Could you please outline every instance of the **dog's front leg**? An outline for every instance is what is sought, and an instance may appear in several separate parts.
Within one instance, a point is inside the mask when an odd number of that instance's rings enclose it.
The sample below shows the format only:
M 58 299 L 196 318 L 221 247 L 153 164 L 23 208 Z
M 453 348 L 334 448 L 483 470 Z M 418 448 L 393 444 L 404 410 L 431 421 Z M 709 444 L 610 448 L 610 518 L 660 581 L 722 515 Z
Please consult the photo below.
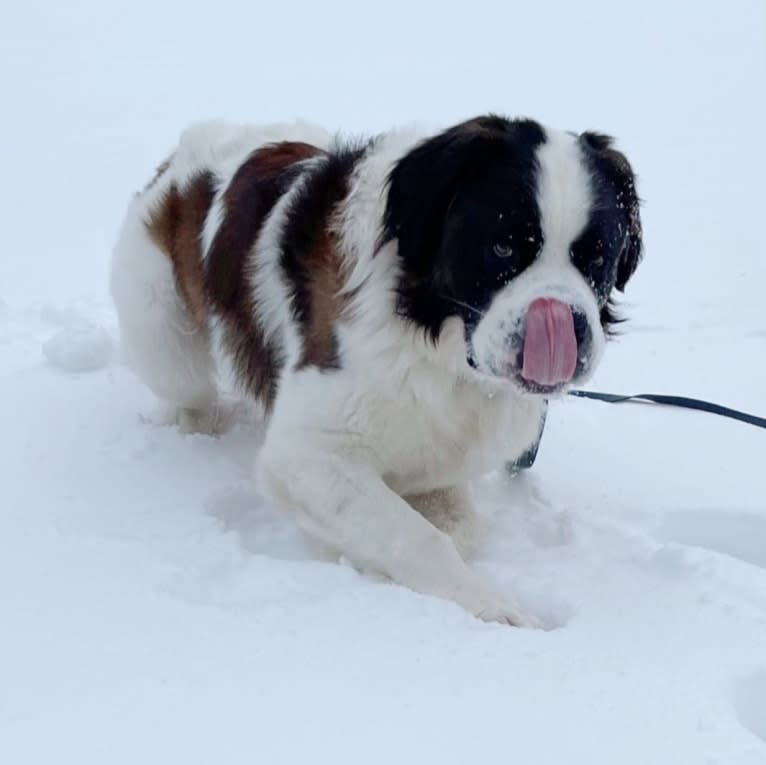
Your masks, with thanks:
M 536 620 L 527 616 L 510 599 L 499 596 L 486 587 L 460 556 L 451 538 L 440 531 L 387 486 L 369 463 L 360 458 L 319 450 L 295 450 L 295 439 L 290 439 L 291 446 L 282 451 L 267 444 L 259 460 L 258 477 L 261 491 L 283 508 L 297 514 L 303 526 L 310 532 L 349 558 L 355 565 L 376 570 L 396 582 L 419 592 L 455 601 L 473 614 L 487 621 L 497 621 L 519 626 L 537 626 Z

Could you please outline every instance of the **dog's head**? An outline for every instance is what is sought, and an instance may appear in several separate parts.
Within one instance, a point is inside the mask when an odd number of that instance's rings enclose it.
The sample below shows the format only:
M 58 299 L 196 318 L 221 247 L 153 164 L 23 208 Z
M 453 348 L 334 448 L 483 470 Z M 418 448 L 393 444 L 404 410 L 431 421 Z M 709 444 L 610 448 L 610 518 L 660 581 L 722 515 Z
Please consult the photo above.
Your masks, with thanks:
M 572 134 L 549 130 L 534 122 L 489 116 L 468 121 L 421 143 L 397 162 L 390 176 L 382 242 L 396 240 L 401 266 L 398 303 L 399 314 L 423 328 L 436 343 L 447 319 L 458 316 L 464 324 L 466 361 L 477 373 L 510 381 L 524 392 L 549 395 L 585 379 L 598 362 L 614 317 L 608 302 L 613 289 L 623 290 L 642 256 L 641 227 L 633 173 L 626 158 L 613 148 L 611 138 L 595 133 Z

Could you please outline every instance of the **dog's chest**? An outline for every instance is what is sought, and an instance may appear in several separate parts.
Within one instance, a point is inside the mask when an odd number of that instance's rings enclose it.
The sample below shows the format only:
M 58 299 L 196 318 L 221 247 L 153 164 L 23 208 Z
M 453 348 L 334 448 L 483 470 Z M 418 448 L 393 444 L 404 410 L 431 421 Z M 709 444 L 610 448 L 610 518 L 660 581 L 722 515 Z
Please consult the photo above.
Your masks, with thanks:
M 347 369 L 327 375 L 311 368 L 286 379 L 278 395 L 269 430 L 294 447 L 341 454 L 349 459 L 369 461 L 392 488 L 400 494 L 412 494 L 464 483 L 521 455 L 537 435 L 543 403 L 541 399 L 517 394 L 506 388 L 493 392 L 428 363 L 409 364 L 403 370 L 394 364 L 377 364 L 354 370 Z
M 520 453 L 533 436 L 539 414 L 524 400 L 507 393 L 490 393 L 468 383 L 421 374 L 412 376 L 396 391 L 379 392 L 370 396 L 365 407 L 368 421 L 365 428 L 368 444 L 380 462 L 382 472 L 391 487 L 403 494 L 430 490 L 437 487 L 462 483 L 487 471 Z

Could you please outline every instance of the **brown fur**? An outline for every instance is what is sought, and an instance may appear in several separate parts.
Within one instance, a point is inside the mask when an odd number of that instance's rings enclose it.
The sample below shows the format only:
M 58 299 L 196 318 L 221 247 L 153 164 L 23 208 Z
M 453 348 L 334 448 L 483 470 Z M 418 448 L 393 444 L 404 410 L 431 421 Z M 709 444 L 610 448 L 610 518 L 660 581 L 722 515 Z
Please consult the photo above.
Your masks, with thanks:
M 246 389 L 269 407 L 275 398 L 277 373 L 283 362 L 276 347 L 266 341 L 258 324 L 246 270 L 253 268 L 253 249 L 265 222 L 274 206 L 296 176 L 295 163 L 321 154 L 320 148 L 299 142 L 283 142 L 268 145 L 256 150 L 240 166 L 222 195 L 223 216 L 204 263 L 201 248 L 201 234 L 215 194 L 213 175 L 208 172 L 197 174 L 181 191 L 174 183 L 151 214 L 146 226 L 153 240 L 171 260 L 180 292 L 193 319 L 200 327 L 206 323 L 211 309 L 221 318 L 224 334 L 223 338 Z M 306 275 L 307 320 L 303 324 L 303 352 L 297 367 L 335 368 L 338 362 L 334 325 L 344 308 L 344 299 L 340 294 L 343 282 L 343 266 L 338 252 L 337 237 L 330 229 L 331 209 L 326 220 L 317 221 L 317 231 L 309 248 L 301 257 Z M 170 166 L 168 161 L 161 165 L 147 189 L 156 183 Z
M 296 363 L 297 370 L 310 366 L 322 369 L 335 369 L 341 365 L 336 333 L 338 322 L 347 308 L 348 297 L 340 292 L 346 280 L 345 264 L 341 255 L 337 232 L 337 216 L 349 193 L 350 181 L 355 168 L 367 149 L 366 143 L 330 155 L 314 169 L 293 201 L 292 208 L 282 231 L 282 250 L 280 254 L 280 265 L 290 293 L 290 305 L 297 329 L 302 338 L 302 352 Z
M 172 262 L 177 283 L 190 314 L 198 326 L 203 326 L 208 317 L 208 303 L 205 289 L 200 238 L 207 214 L 214 196 L 214 187 L 212 173 L 204 172 L 194 176 L 181 192 L 174 183 L 168 190 L 146 224 L 150 237 Z
M 254 152 L 238 169 L 223 195 L 224 217 L 208 252 L 206 288 L 214 307 L 223 319 L 224 339 L 241 379 L 249 391 L 269 408 L 276 393 L 276 375 L 282 363 L 275 348 L 266 341 L 255 319 L 255 308 L 245 274 L 245 266 L 252 268 L 251 251 L 271 210 L 295 176 L 291 168 L 295 163 L 322 153 L 317 147 L 297 142 L 283 142 L 262 147 Z
M 343 267 L 337 247 L 337 237 L 328 230 L 326 222 L 313 249 L 307 254 L 306 269 L 310 275 L 308 284 L 310 307 L 308 322 L 304 327 L 302 356 L 296 368 L 301 369 L 308 366 L 316 366 L 320 368 L 337 368 L 339 364 L 337 346 L 334 330 L 334 325 L 344 309 L 346 300 L 340 293 L 343 283 Z

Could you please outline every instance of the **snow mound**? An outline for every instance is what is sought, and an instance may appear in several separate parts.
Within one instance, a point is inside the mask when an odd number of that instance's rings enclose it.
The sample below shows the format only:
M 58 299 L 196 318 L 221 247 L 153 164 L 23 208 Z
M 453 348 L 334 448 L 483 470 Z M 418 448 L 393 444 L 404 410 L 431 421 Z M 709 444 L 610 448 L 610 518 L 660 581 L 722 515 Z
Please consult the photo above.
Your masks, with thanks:
M 734 702 L 736 711 L 742 725 L 763 741 L 766 742 L 766 671 L 760 670 L 746 677 L 740 678 L 736 685 Z
M 113 350 L 112 339 L 102 326 L 88 324 L 79 325 L 62 329 L 52 336 L 42 347 L 43 354 L 49 363 L 56 368 L 69 372 L 81 372 L 98 370 L 107 365 L 111 358 Z

